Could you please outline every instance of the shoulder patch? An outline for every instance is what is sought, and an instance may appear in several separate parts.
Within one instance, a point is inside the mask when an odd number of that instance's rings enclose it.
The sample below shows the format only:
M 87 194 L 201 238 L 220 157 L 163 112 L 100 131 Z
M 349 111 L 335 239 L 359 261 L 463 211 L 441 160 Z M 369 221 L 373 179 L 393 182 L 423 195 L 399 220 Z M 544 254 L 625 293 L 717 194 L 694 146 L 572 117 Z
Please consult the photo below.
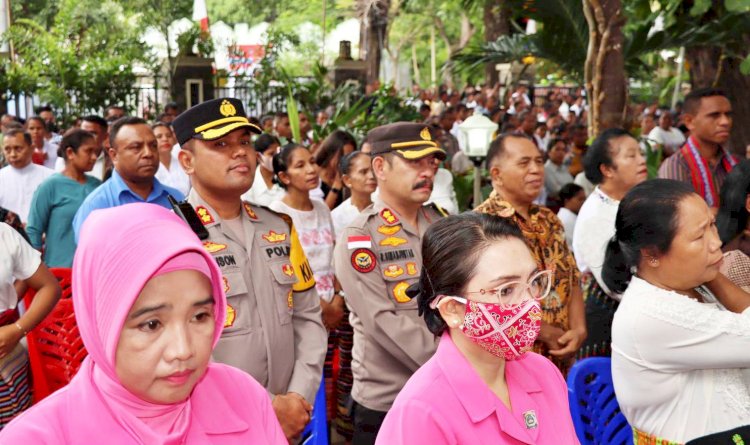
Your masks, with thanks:
M 373 252 L 369 249 L 364 248 L 360 248 L 353 251 L 351 257 L 351 264 L 353 268 L 357 271 L 361 273 L 368 273 L 375 269 L 377 263 L 376 258 Z

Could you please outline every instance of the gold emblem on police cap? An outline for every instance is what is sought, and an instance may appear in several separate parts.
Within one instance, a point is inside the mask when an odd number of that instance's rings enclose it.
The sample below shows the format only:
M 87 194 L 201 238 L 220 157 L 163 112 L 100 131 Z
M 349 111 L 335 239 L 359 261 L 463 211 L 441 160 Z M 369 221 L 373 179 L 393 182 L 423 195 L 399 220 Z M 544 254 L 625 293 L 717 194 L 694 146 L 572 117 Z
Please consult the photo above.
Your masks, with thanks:
M 219 110 L 222 115 L 226 117 L 233 116 L 236 114 L 236 110 L 232 103 L 227 100 L 223 100 L 220 106 L 220 110 Z
M 420 133 L 420 137 L 424 140 L 429 141 L 431 141 L 431 135 L 428 128 L 426 126 Z

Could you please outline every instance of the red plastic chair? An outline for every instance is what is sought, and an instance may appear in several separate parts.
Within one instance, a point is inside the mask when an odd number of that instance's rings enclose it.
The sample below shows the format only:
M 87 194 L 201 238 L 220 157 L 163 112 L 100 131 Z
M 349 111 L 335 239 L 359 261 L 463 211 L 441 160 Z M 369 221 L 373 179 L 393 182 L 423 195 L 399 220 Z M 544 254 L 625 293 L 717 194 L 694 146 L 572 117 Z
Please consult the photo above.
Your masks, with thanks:
M 68 384 L 76 373 L 87 354 L 80 336 L 74 315 L 71 286 L 71 270 L 63 268 L 51 268 L 51 272 L 59 279 L 62 290 L 61 297 L 55 307 L 42 322 L 27 334 L 28 349 L 32 381 L 34 403 L 37 403 L 52 393 Z M 32 288 L 23 297 L 27 308 L 31 306 L 35 292 Z

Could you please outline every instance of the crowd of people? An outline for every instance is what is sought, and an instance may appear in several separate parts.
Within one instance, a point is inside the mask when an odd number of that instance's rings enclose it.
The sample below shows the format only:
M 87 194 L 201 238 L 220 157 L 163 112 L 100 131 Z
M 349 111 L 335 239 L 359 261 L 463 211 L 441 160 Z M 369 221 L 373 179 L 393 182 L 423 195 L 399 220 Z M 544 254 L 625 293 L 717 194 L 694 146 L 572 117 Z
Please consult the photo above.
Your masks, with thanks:
M 325 385 L 327 420 L 346 444 L 579 443 L 569 411 L 565 377 L 576 361 L 596 356 L 611 357 L 615 393 L 638 443 L 717 444 L 725 438 L 750 437 L 750 358 L 742 349 L 750 345 L 750 166 L 726 149 L 733 123 L 731 99 L 721 89 L 692 90 L 677 111 L 644 104 L 631 106 L 627 128 L 611 128 L 589 138 L 585 91 L 550 89 L 540 98 L 521 85 L 501 95 L 499 87 L 416 92 L 408 104 L 420 112 L 419 121 L 386 123 L 370 131 L 362 142 L 341 129 L 315 142 L 308 112 L 300 113 L 301 140 L 295 140 L 286 113 L 251 117 L 237 98 L 212 99 L 182 112 L 173 104 L 153 122 L 127 115 L 123 107 L 110 106 L 103 115 L 82 116 L 67 131 L 58 131 L 54 110 L 46 106 L 25 120 L 3 115 L 0 184 L 0 388 L 10 402 L 0 406 L 0 443 L 66 443 L 297 443 L 311 416 L 316 393 Z M 50 268 L 71 268 L 76 322 L 89 355 L 70 384 L 32 408 L 28 359 L 21 340 L 53 310 L 61 291 Z M 472 169 L 458 125 L 476 112 L 499 124 L 485 161 L 490 194 L 477 208 L 462 212 L 452 180 Z M 18 301 L 30 289 L 37 293 L 30 307 L 19 308 Z M 322 125 L 332 110 L 310 110 Z

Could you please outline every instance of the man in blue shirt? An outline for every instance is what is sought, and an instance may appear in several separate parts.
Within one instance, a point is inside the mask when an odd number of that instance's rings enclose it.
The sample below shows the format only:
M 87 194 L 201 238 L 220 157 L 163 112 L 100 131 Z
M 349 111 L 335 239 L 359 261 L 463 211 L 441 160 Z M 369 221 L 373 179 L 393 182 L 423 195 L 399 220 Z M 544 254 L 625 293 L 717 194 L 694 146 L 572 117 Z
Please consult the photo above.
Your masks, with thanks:
M 74 217 L 73 226 L 76 242 L 82 224 L 92 211 L 137 202 L 153 203 L 171 209 L 167 196 L 171 195 L 178 200 L 184 200 L 184 195 L 176 189 L 163 185 L 154 177 L 159 165 L 157 141 L 149 125 L 142 119 L 135 117 L 123 117 L 114 122 L 110 130 L 110 147 L 109 152 L 114 168 L 111 178 L 88 195 Z M 133 218 L 139 218 L 134 213 Z

